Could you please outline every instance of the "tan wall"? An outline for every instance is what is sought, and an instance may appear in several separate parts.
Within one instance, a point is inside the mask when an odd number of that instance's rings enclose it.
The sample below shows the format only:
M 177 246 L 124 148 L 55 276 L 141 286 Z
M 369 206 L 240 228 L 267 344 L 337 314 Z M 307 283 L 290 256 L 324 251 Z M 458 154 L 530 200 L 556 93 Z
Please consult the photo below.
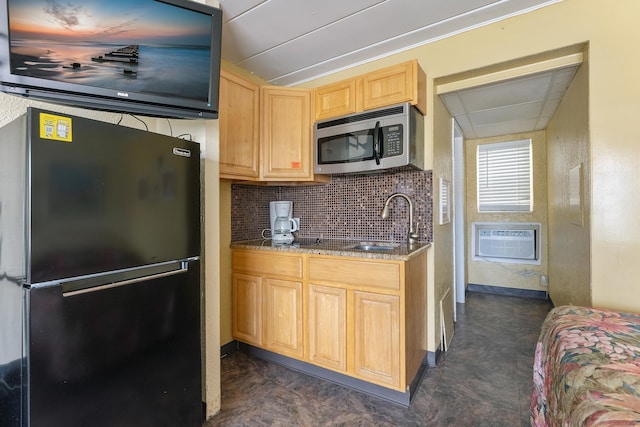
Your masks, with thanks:
M 221 345 L 227 344 L 233 340 L 232 333 L 232 293 L 231 270 L 231 253 L 230 249 L 231 237 L 231 181 L 227 180 L 220 180 L 220 202 L 219 206 L 220 214 L 220 317 L 220 341 Z
M 206 404 L 206 417 L 212 416 L 220 410 L 221 406 L 220 375 L 220 339 L 219 335 L 220 325 L 220 248 L 219 242 L 220 228 L 220 223 L 218 206 L 219 202 L 219 163 L 218 122 L 213 120 L 208 121 L 182 122 L 183 126 L 192 127 L 203 126 L 207 135 L 203 157 L 203 172 L 204 182 L 202 188 L 202 195 L 204 202 L 204 228 L 203 232 L 204 242 L 203 258 L 204 270 L 204 338 L 205 342 L 204 363 L 204 396 Z
M 590 245 L 591 207 L 591 174 L 588 126 L 589 122 L 588 111 L 588 61 L 580 68 L 547 129 L 549 208 L 549 293 L 555 305 L 571 304 L 582 305 L 591 305 Z M 582 199 L 583 205 L 582 226 L 574 213 L 569 206 L 569 177 L 571 169 L 582 164 Z
M 453 220 L 446 224 L 439 225 L 440 197 L 439 178 L 446 179 L 450 185 L 449 201 L 453 198 L 453 159 L 452 142 L 453 134 L 452 119 L 448 111 L 439 98 L 434 102 L 433 116 L 436 123 L 433 141 L 434 164 L 433 169 L 433 246 L 430 251 L 429 256 L 433 267 L 428 270 L 428 275 L 434 286 L 428 286 L 428 299 L 429 303 L 428 324 L 429 336 L 434 336 L 436 346 L 440 341 L 442 333 L 440 306 L 440 301 L 449 289 L 453 290 L 454 283 L 453 258 L 454 245 L 453 230 Z M 449 215 L 453 219 L 453 210 Z
M 545 132 L 540 131 L 532 133 L 515 134 L 507 136 L 469 140 L 465 140 L 466 198 L 466 222 L 467 248 L 472 248 L 471 235 L 472 222 L 533 222 L 542 224 L 541 237 L 541 265 L 477 261 L 473 260 L 469 250 L 467 258 L 467 277 L 468 283 L 492 286 L 544 291 L 547 289 L 540 285 L 540 274 L 547 275 L 547 152 Z M 534 199 L 532 212 L 478 212 L 477 201 L 477 173 L 476 152 L 479 145 L 489 143 L 532 138 L 533 190 Z

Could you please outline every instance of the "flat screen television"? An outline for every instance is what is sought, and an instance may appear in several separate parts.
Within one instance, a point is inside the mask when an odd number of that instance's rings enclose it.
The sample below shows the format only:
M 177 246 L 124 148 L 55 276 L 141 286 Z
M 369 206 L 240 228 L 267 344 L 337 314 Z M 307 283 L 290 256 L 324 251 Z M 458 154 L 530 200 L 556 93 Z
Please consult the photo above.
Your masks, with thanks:
M 0 0 L 0 89 L 4 92 L 62 104 L 95 109 L 160 117 L 183 118 L 218 118 L 218 105 L 222 12 L 217 8 L 187 0 Z

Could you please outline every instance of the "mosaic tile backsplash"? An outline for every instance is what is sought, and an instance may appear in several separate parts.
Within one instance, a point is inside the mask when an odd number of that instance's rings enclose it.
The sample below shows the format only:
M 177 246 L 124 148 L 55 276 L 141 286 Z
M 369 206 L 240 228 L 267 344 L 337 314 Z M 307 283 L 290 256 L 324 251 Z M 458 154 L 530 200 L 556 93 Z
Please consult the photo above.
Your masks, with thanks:
M 269 201 L 288 200 L 293 201 L 293 217 L 300 217 L 300 230 L 293 234 L 299 238 L 311 238 L 386 241 L 402 242 L 407 239 L 409 211 L 408 204 L 404 198 L 398 197 L 391 201 L 389 208 L 389 217 L 384 221 L 380 216 L 380 212 L 388 196 L 399 191 L 410 197 L 414 206 L 414 221 L 418 223 L 419 242 L 432 242 L 433 230 L 432 171 L 409 170 L 371 175 L 334 175 L 329 184 L 288 187 L 271 187 L 236 184 L 232 185 L 231 219 L 232 241 L 259 239 L 263 229 L 269 228 Z

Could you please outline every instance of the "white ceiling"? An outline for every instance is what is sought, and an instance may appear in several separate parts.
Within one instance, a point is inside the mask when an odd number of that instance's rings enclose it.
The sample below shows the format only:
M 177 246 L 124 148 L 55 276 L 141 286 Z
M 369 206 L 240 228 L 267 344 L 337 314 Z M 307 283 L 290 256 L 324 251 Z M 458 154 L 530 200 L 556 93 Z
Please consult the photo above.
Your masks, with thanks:
M 305 0 L 220 0 L 220 6 L 223 11 L 222 58 L 260 77 L 274 85 L 291 86 L 343 69 L 367 62 L 494 22 L 556 3 L 563 0 L 327 0 L 320 2 Z M 568 69 L 533 75 L 458 90 L 440 95 L 450 111 L 457 118 L 467 138 L 474 138 L 543 129 L 575 73 L 575 67 Z
M 579 65 L 579 63 L 560 68 L 505 80 L 440 94 L 441 99 L 462 130 L 465 138 L 471 139 L 513 134 L 542 130 L 546 128 L 571 82 Z
M 222 58 L 276 85 L 293 85 L 345 68 L 440 39 L 467 30 L 555 3 L 561 0 L 326 0 L 321 2 L 306 0 L 219 0 L 223 13 Z

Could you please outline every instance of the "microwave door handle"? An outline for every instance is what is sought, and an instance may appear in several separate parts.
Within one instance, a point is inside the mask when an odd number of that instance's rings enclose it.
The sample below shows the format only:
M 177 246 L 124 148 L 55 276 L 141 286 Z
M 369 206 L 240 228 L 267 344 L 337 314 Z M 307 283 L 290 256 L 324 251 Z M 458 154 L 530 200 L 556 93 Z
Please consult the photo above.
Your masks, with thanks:
M 380 132 L 380 123 L 378 120 L 375 125 L 374 131 L 373 150 L 373 154 L 376 164 L 376 165 L 380 165 L 380 154 L 381 152 L 380 147 L 381 143 Z
M 378 155 L 380 159 L 384 157 L 384 141 L 383 128 L 380 126 L 378 129 Z

